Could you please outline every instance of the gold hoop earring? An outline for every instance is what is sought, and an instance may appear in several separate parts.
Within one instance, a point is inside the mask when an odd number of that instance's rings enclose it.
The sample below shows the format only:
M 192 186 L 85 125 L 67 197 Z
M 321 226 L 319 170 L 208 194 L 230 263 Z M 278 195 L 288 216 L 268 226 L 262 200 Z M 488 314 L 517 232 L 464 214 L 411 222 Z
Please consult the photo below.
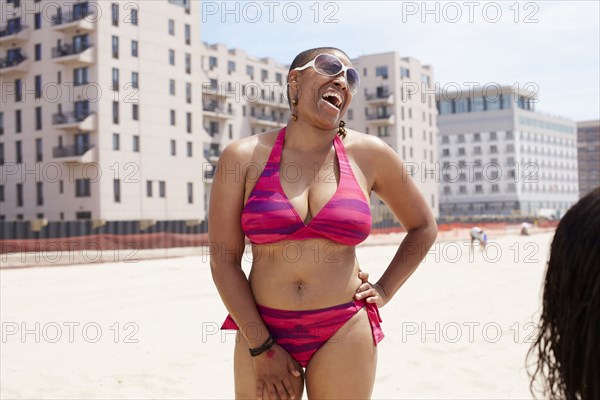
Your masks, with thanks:
M 345 125 L 346 125 L 345 121 L 341 120 L 340 121 L 338 131 L 338 135 L 345 139 L 347 132 L 345 129 Z
M 292 112 L 291 116 L 293 121 L 297 121 L 298 120 L 298 116 L 297 113 Z M 296 96 L 292 101 L 292 106 L 295 107 L 298 105 L 298 99 Z

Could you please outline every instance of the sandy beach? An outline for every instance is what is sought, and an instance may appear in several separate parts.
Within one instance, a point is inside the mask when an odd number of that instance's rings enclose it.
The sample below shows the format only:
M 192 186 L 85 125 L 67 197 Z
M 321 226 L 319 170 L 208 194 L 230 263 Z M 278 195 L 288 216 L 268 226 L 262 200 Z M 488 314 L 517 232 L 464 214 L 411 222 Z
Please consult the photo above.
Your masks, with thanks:
M 2 325 L 0 364 L 0 398 L 5 399 L 87 399 L 100 398 L 123 399 L 233 399 L 232 352 L 235 336 L 230 332 L 221 333 L 217 330 L 227 313 L 212 282 L 207 254 L 195 254 L 174 258 L 93 264 L 0 270 L 0 313 Z M 527 237 L 512 234 L 492 239 L 487 251 L 470 256 L 467 243 L 463 241 L 437 242 L 420 267 L 381 313 L 386 338 L 379 344 L 379 361 L 373 399 L 532 398 L 525 368 L 525 356 L 535 331 L 543 276 L 553 232 L 543 232 Z M 358 260 L 374 280 L 384 271 L 398 246 L 383 244 L 357 247 Z M 244 260 L 247 272 L 250 260 Z

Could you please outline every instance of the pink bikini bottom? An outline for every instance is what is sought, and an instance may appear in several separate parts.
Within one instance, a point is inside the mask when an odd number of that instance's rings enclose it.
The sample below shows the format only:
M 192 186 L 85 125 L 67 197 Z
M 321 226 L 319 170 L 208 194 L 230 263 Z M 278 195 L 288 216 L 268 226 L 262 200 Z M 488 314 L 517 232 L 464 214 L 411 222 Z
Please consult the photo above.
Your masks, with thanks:
M 380 326 L 381 318 L 376 304 L 368 303 L 364 300 L 355 300 L 348 303 L 321 309 L 296 311 L 274 309 L 257 305 L 258 310 L 269 331 L 276 339 L 277 344 L 286 350 L 302 367 L 306 367 L 314 353 L 324 344 L 353 316 L 365 306 L 371 326 L 374 344 L 375 346 L 383 339 L 384 335 Z M 240 329 L 229 314 L 220 329 Z

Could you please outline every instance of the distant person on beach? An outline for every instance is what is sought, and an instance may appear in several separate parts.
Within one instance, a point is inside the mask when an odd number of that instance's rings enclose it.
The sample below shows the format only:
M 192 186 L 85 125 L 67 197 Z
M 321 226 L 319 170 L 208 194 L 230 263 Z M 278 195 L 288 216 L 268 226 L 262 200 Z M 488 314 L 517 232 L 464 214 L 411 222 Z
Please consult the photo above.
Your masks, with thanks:
M 529 236 L 532 225 L 530 223 L 524 222 L 521 225 L 521 229 L 520 234 L 524 236 Z
M 535 371 L 530 374 L 532 395 L 537 378 L 541 378 L 544 398 L 574 400 L 600 400 L 600 187 L 581 199 L 567 211 L 558 225 L 551 246 L 551 250 L 546 272 L 543 290 L 542 309 L 536 341 L 528 353 L 528 359 L 535 358 Z
M 375 380 L 378 342 L 383 338 L 379 309 L 389 301 L 420 264 L 437 236 L 437 226 L 429 206 L 411 179 L 397 153 L 379 137 L 347 129 L 342 119 L 359 87 L 359 75 L 346 54 L 339 49 L 327 47 L 303 51 L 292 62 L 287 79 L 291 117 L 285 127 L 246 137 L 227 145 L 220 156 L 211 191 L 209 215 L 209 241 L 213 246 L 210 262 L 214 282 L 229 313 L 221 329 L 238 329 L 234 355 L 235 398 L 301 399 L 306 384 L 308 398 L 370 398 Z M 372 191 L 385 202 L 408 232 L 386 270 L 377 283 L 363 282 L 355 248 L 369 236 L 372 225 L 370 198 Z M 247 278 L 241 267 L 246 237 L 251 241 L 253 256 L 251 270 Z
M 471 241 L 470 245 L 471 244 L 470 248 L 473 249 L 474 243 L 476 241 L 478 242 L 481 247 L 482 252 L 483 251 L 488 241 L 487 234 L 479 227 L 473 227 L 470 232 Z

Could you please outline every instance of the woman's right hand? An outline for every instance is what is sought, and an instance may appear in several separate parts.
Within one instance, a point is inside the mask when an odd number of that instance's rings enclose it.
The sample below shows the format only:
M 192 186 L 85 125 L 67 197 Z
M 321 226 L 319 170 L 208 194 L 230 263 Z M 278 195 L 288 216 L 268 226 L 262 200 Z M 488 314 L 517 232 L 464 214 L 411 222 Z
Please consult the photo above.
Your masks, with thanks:
M 300 377 L 301 373 L 298 369 L 289 353 L 275 343 L 269 350 L 257 356 L 252 358 L 257 381 L 256 387 L 257 389 L 257 399 L 262 400 L 264 391 L 267 392 L 271 400 L 282 399 L 288 399 L 293 400 L 297 398 L 293 388 L 292 377 Z

